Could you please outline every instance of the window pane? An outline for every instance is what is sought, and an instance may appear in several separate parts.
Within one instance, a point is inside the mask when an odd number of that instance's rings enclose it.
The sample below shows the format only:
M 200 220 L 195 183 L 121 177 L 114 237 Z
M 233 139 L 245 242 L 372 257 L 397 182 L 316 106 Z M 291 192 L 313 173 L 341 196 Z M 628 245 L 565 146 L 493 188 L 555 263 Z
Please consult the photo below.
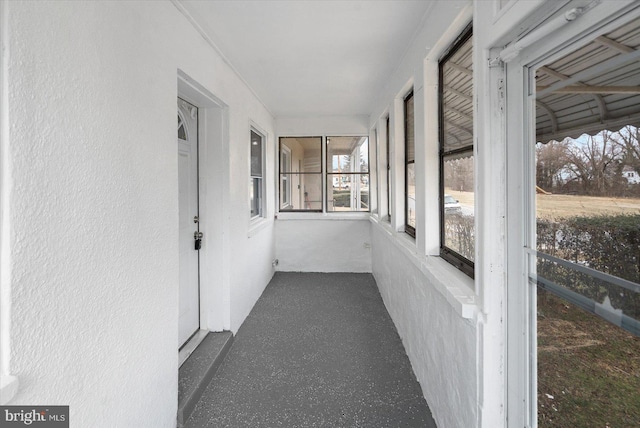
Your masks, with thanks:
M 319 137 L 280 137 L 281 153 L 288 151 L 291 157 L 290 162 L 285 164 L 281 163 L 280 168 L 280 173 L 321 172 L 321 143 L 322 139 Z
M 252 178 L 250 182 L 250 195 L 251 217 L 262 216 L 262 207 L 261 209 L 262 201 L 262 178 Z
M 443 149 L 445 153 L 468 146 L 473 145 L 473 115 L 472 56 L 472 39 L 470 38 L 461 45 L 451 57 L 441 64 L 442 82 L 443 123 L 441 126 L 444 132 L 443 139 Z
M 474 174 L 474 159 L 471 151 L 460 155 L 445 158 L 443 171 L 444 187 L 444 198 L 442 202 L 444 215 L 444 240 L 443 245 L 471 261 L 474 261 L 475 240 L 474 223 L 474 188 L 473 184 Z
M 583 40 L 535 71 L 536 111 L 535 179 L 526 195 L 535 195 L 536 235 L 533 259 L 536 263 L 531 276 L 532 283 L 538 286 L 537 312 L 538 364 L 538 420 L 540 426 L 640 426 L 640 297 L 640 186 L 629 173 L 640 172 L 640 93 L 636 91 L 617 91 L 613 88 L 640 83 L 640 63 L 620 65 L 608 60 L 620 58 L 624 54 L 602 48 L 600 40 Z M 629 31 L 638 31 L 639 23 L 636 19 L 603 35 L 603 39 L 627 45 Z M 564 93 L 546 89 L 562 81 L 558 76 L 573 76 L 584 75 L 575 90 Z M 585 94 L 581 88 L 600 88 L 596 94 Z
M 628 152 L 622 142 L 626 141 L 640 153 L 640 129 L 629 125 L 615 132 L 602 131 L 594 135 L 584 134 L 576 139 L 566 138 L 562 140 L 536 144 L 536 188 L 537 246 L 539 251 L 613 275 L 632 281 L 640 282 L 640 266 L 637 261 L 637 257 L 629 248 L 637 248 L 638 242 L 635 237 L 635 230 L 640 221 L 640 186 L 622 175 L 625 162 L 632 162 L 632 152 Z
M 322 174 L 306 174 L 289 173 L 285 174 L 281 174 L 280 179 L 281 211 L 292 210 L 322 210 Z
M 340 173 L 347 172 L 369 172 L 368 137 L 327 137 L 327 171 Z
M 406 146 L 405 148 L 406 152 L 405 156 L 406 162 L 410 162 L 415 160 L 415 140 L 414 117 L 414 106 L 413 93 L 405 99 L 405 134 Z
M 416 208 L 415 197 L 415 163 L 407 164 L 407 225 L 413 227 L 415 230 L 416 224 L 416 216 L 415 212 Z
M 262 170 L 263 166 L 262 157 L 262 152 L 263 140 L 262 136 L 251 130 L 251 176 L 256 177 L 262 177 Z
M 327 174 L 327 187 L 328 211 L 369 211 L 369 174 Z
M 598 314 L 621 326 L 624 317 L 630 317 L 625 325 L 636 324 L 640 330 L 640 292 L 621 288 L 611 282 L 603 281 L 585 272 L 584 267 L 635 283 L 640 283 L 640 266 L 636 249 L 640 247 L 640 238 L 637 233 L 640 222 L 640 198 L 633 192 L 636 184 L 628 182 L 622 174 L 623 164 L 631 158 L 623 153 L 624 146 L 620 141 L 626 141 L 639 148 L 640 129 L 629 125 L 617 131 L 602 131 L 595 134 L 536 144 L 536 244 L 539 252 L 570 263 L 562 264 L 541 255 L 537 260 L 537 273 L 540 283 L 551 282 L 550 291 L 562 296 L 568 290 L 577 302 L 584 301 L 590 311 L 601 306 L 609 308 L 612 314 L 619 313 L 613 321 L 603 312 Z

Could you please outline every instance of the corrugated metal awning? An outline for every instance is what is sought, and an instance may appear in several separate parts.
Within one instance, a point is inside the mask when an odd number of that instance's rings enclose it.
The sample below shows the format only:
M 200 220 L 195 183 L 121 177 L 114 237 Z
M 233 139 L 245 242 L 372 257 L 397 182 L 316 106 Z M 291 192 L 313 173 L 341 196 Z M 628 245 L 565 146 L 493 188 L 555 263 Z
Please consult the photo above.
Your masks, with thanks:
M 640 126 L 640 20 L 635 20 L 607 34 L 596 38 L 588 44 L 537 70 L 536 77 L 537 104 L 536 125 L 537 141 L 545 143 L 552 140 L 562 140 L 567 137 L 576 138 L 585 133 L 593 135 L 605 129 L 615 131 L 626 125 Z

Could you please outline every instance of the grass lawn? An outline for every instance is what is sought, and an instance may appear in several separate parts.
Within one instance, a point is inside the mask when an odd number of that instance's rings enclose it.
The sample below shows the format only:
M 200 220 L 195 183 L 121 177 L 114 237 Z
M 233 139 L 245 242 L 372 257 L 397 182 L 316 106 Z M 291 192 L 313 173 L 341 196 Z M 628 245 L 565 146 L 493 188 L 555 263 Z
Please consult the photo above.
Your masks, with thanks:
M 606 214 L 640 214 L 640 199 L 634 198 L 620 198 L 598 197 L 552 194 L 548 195 L 536 194 L 537 218 L 554 218 L 578 216 L 590 216 Z
M 545 195 L 539 193 L 536 197 L 537 218 L 558 219 L 556 218 L 579 216 L 592 216 L 606 214 L 640 214 L 640 199 L 636 198 L 619 198 L 553 194 Z M 459 201 L 463 205 L 473 207 L 474 203 L 474 192 L 463 192 L 447 189 L 444 193 L 449 194 Z
M 596 316 L 588 313 L 544 291 L 538 292 L 538 422 L 540 427 L 640 427 L 640 339 Z

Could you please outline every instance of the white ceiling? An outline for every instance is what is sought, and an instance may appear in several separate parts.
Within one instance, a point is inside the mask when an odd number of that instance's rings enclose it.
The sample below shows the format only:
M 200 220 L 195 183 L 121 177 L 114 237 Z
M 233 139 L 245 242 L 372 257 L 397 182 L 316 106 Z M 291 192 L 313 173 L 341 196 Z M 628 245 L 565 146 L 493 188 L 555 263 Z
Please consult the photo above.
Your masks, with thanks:
M 427 0 L 353 1 L 316 0 L 312 1 L 215 1 L 179 0 L 182 4 L 223 54 L 275 116 L 356 115 L 370 113 L 377 95 L 382 89 L 407 50 L 432 2 Z

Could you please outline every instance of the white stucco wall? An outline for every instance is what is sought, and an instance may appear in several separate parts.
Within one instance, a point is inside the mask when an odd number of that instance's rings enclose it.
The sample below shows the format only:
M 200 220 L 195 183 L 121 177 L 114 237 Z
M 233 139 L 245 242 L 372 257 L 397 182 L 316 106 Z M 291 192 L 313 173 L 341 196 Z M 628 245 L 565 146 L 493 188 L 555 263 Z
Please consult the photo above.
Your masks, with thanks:
M 73 427 L 174 427 L 177 407 L 178 231 L 176 123 L 177 69 L 181 69 L 227 104 L 229 116 L 229 176 L 222 192 L 226 216 L 225 256 L 226 326 L 235 332 L 274 273 L 270 262 L 275 258 L 273 218 L 274 181 L 267 180 L 268 215 L 264 223 L 250 231 L 248 192 L 250 119 L 268 133 L 267 178 L 273 174 L 275 133 L 270 113 L 170 2 L 9 2 L 5 6 L 10 27 L 3 28 L 9 54 L 2 57 L 9 90 L 4 94 L 9 121 L 3 121 L 2 213 L 9 233 L 2 236 L 2 334 L 2 371 L 19 377 L 20 387 L 11 404 L 70 404 Z
M 276 122 L 277 131 L 279 136 L 316 136 L 327 135 L 332 136 L 355 135 L 368 135 L 368 117 L 364 115 L 351 115 L 349 116 L 321 116 L 309 117 L 305 116 L 297 117 L 283 116 L 277 117 Z
M 450 304 L 434 285 L 397 244 L 397 239 L 380 225 L 372 224 L 371 228 L 373 249 L 372 258 L 373 273 L 385 305 L 390 314 L 399 333 L 433 416 L 439 427 L 463 428 L 476 426 L 476 351 L 476 329 L 474 319 L 464 319 Z
M 283 271 L 320 272 L 371 272 L 371 250 L 370 226 L 368 218 L 362 218 L 355 220 L 349 220 L 342 217 L 338 220 L 330 219 L 331 213 L 324 218 L 308 219 L 289 219 L 276 221 L 276 256 L 280 262 L 276 270 Z

